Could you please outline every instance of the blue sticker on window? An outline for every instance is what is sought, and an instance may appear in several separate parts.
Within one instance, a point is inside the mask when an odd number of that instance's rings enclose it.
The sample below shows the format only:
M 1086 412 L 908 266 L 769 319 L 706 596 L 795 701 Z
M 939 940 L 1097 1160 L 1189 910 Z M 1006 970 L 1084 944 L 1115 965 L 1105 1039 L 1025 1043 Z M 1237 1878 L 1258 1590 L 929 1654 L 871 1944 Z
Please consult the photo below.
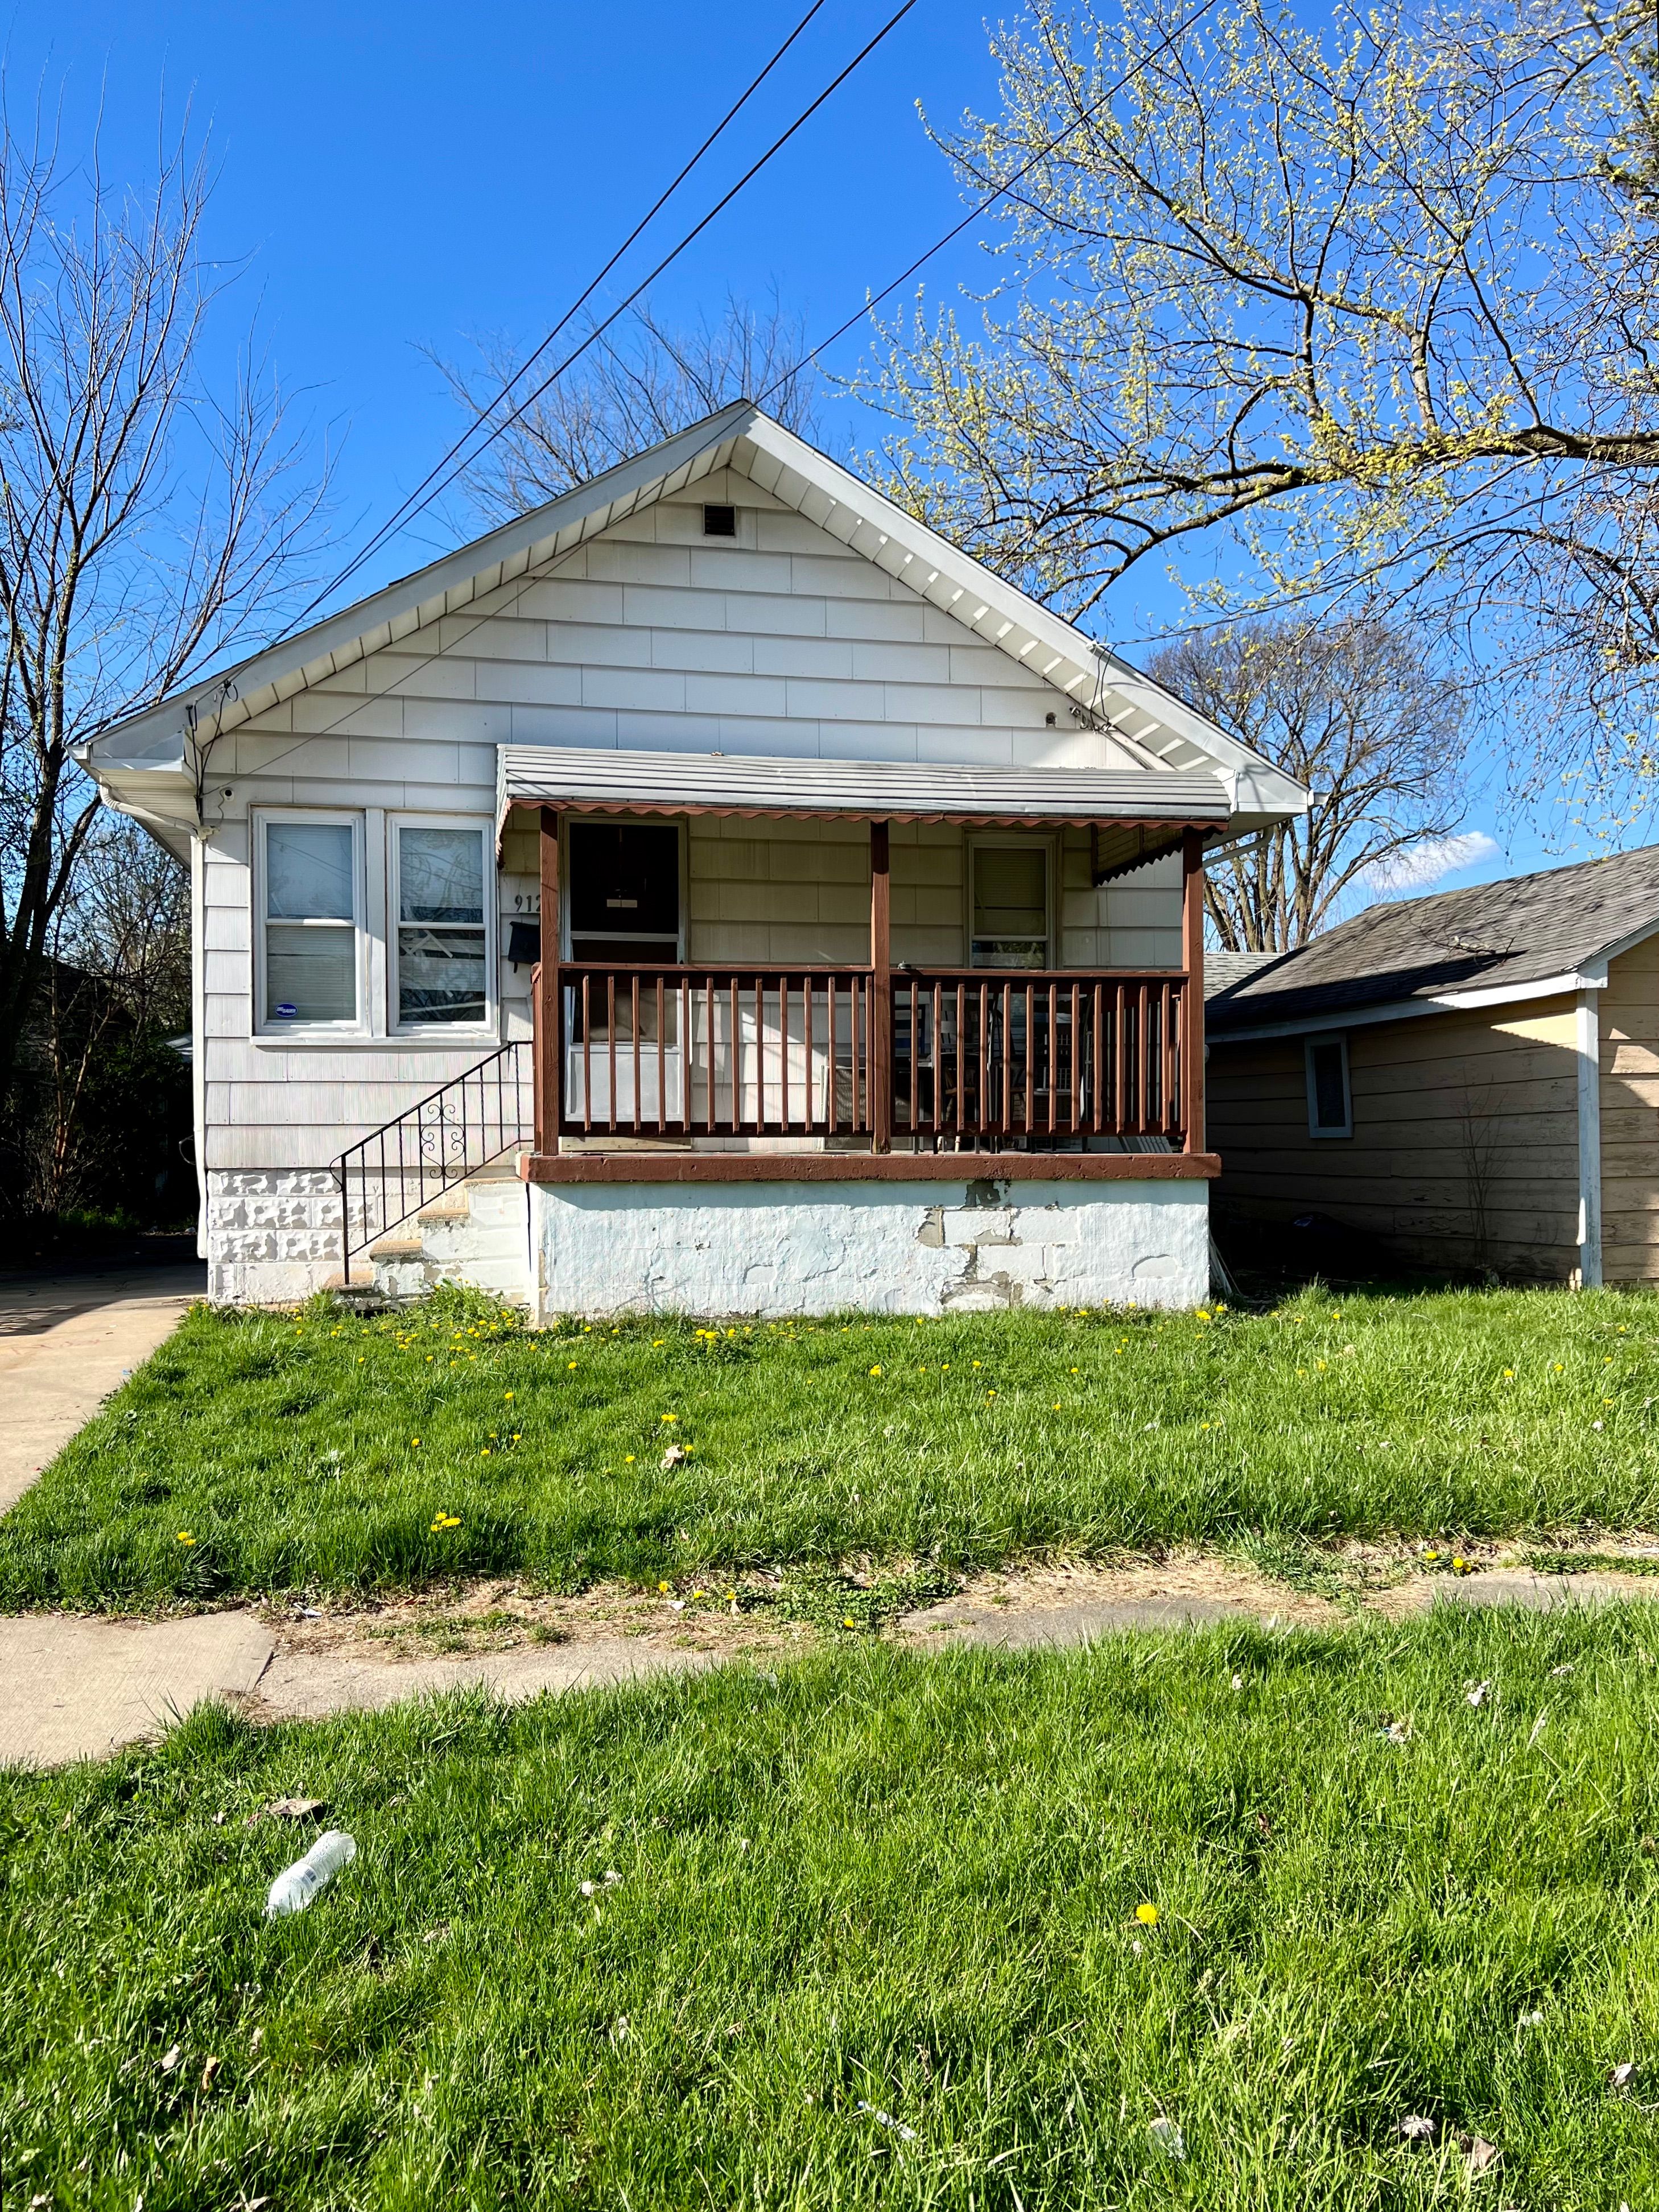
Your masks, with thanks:
M 284 1002 L 278 1004 L 275 1010 L 275 1018 L 283 1020 L 290 1020 L 297 1018 L 297 1006 L 295 1003 Z

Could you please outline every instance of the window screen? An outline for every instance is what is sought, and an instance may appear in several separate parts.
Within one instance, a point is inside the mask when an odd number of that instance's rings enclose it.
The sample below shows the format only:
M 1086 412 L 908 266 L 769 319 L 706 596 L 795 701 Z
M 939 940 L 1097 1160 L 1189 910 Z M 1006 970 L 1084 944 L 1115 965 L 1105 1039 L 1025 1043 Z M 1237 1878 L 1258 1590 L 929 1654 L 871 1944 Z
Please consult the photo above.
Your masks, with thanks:
M 484 836 L 477 828 L 400 825 L 398 830 L 398 1017 L 400 1025 L 444 1024 L 481 1025 L 488 1018 Z
M 1048 851 L 1042 847 L 983 847 L 973 849 L 972 965 L 991 967 L 1043 968 L 1048 959 Z
M 262 1017 L 266 1024 L 351 1023 L 357 1019 L 357 951 L 355 834 L 351 823 L 267 822 L 264 826 L 264 1000 Z
M 1346 1039 L 1337 1037 L 1310 1041 L 1307 1048 L 1307 1074 L 1310 1134 L 1344 1137 L 1352 1132 Z

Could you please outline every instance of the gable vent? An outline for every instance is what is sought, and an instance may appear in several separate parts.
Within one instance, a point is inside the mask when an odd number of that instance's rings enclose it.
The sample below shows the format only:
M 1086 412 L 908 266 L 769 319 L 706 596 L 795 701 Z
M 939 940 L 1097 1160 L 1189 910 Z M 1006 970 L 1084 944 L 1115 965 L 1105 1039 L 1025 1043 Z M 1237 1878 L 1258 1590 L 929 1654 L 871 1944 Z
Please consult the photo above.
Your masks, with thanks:
M 704 537 L 735 538 L 737 531 L 735 507 L 731 504 L 705 503 L 702 509 L 702 527 Z

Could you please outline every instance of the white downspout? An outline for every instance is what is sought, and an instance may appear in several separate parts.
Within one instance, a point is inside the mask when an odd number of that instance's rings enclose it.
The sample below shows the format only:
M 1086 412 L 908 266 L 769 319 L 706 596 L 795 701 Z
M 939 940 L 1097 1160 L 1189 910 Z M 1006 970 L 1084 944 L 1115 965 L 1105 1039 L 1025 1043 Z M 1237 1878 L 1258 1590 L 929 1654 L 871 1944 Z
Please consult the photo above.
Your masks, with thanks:
M 1580 1288 L 1597 1287 L 1602 1283 L 1602 1266 L 1599 1001 L 1596 989 L 1580 989 L 1577 1003 L 1577 1109 L 1579 1200 L 1577 1231 L 1579 1254 L 1577 1284 Z
M 206 1259 L 209 1254 L 208 1192 L 205 1163 L 206 1138 L 205 993 L 205 838 L 198 833 L 191 839 L 191 1033 L 192 1146 L 198 1195 L 198 1257 Z

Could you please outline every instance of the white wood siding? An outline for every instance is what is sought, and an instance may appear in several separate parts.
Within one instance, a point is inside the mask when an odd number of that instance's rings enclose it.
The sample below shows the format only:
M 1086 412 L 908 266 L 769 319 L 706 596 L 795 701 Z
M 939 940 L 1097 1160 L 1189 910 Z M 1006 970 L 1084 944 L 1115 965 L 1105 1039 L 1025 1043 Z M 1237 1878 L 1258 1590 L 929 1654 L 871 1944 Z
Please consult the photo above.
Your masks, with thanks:
M 400 811 L 487 817 L 494 808 L 495 746 L 501 742 L 1019 764 L 1135 767 L 1137 758 L 1109 737 L 1077 727 L 1065 696 L 742 476 L 726 472 L 628 520 L 548 569 L 500 590 L 465 615 L 445 617 L 239 728 L 214 748 L 209 770 L 203 943 L 208 1169 L 313 1169 L 484 1055 L 483 1041 L 387 1037 L 384 842 Z M 253 1035 L 249 810 L 262 805 L 362 810 L 368 820 L 370 1036 L 324 1045 Z M 692 960 L 853 962 L 868 955 L 868 836 L 856 825 L 706 820 L 692 827 L 688 884 Z M 1179 965 L 1180 865 L 1165 861 L 1100 893 L 1090 886 L 1087 834 L 1061 840 L 1058 898 L 1060 959 L 1066 964 Z M 895 957 L 957 963 L 965 953 L 964 836 L 949 826 L 904 825 L 893 830 Z M 503 922 L 533 909 L 534 857 L 510 840 L 498 890 Z M 528 969 L 508 969 L 501 930 L 501 1036 L 528 1034 Z M 702 538 L 704 500 L 738 507 L 736 543 Z

